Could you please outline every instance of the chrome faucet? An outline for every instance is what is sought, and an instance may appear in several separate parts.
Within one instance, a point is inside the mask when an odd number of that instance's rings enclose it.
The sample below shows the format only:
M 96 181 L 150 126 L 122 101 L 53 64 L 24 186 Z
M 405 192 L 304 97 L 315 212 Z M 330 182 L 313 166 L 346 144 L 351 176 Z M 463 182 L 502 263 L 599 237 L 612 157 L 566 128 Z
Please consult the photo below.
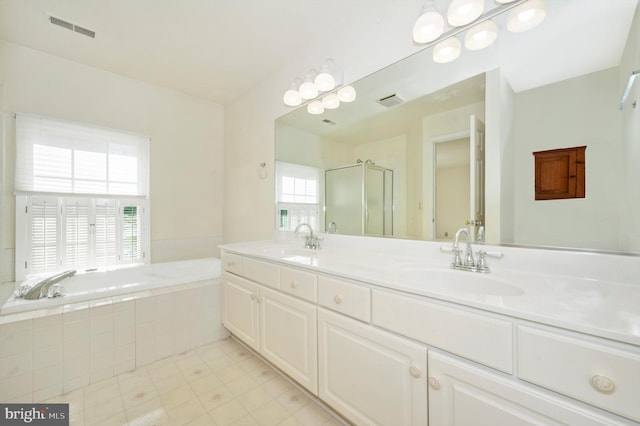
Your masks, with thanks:
M 295 229 L 295 234 L 298 234 L 299 230 L 304 227 L 308 228 L 309 232 L 309 235 L 305 237 L 305 248 L 316 249 L 320 249 L 320 244 L 321 238 L 315 235 L 312 228 L 309 224 L 305 223 L 300 223 Z
M 486 273 L 490 271 L 486 261 L 486 252 L 482 251 L 482 250 L 478 252 L 478 258 L 477 262 L 475 261 L 471 244 L 470 232 L 465 228 L 460 228 L 456 233 L 453 242 L 452 250 L 454 255 L 450 268 L 468 271 Z M 464 255 L 464 261 L 460 255 L 461 251 L 459 247 L 460 238 L 462 235 L 466 235 L 466 245 Z
M 48 297 L 58 297 L 63 295 L 61 288 L 54 288 L 52 286 L 68 277 L 75 275 L 76 271 L 74 270 L 69 270 L 44 279 L 38 282 L 23 293 L 17 296 L 29 300 L 33 300 Z M 50 287 L 52 291 L 50 295 Z

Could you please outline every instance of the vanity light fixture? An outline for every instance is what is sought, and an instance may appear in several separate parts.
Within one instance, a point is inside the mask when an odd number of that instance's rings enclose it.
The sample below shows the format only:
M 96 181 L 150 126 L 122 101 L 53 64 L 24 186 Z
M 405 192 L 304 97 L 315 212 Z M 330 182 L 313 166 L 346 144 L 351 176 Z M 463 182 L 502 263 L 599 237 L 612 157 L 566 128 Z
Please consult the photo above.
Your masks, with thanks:
M 356 98 L 356 94 L 355 89 L 351 86 L 339 87 L 342 83 L 342 76 L 338 71 L 335 63 L 332 58 L 327 58 L 322 65 L 319 73 L 314 69 L 310 69 L 303 80 L 297 78 L 293 80 L 288 89 L 283 96 L 283 101 L 286 106 L 295 107 L 306 102 L 307 110 L 310 114 L 322 114 L 325 109 L 335 109 L 339 107 L 342 102 L 353 102 Z
M 545 0 L 495 0 L 499 5 L 484 12 L 485 0 L 452 0 L 449 5 L 447 13 L 447 22 L 451 28 L 444 32 L 444 19 L 435 6 L 434 0 L 427 0 L 424 5 L 420 16 L 414 24 L 413 33 L 413 40 L 418 44 L 427 44 L 427 47 L 433 46 L 433 58 L 435 62 L 442 63 L 452 62 L 460 55 L 462 50 L 460 41 L 456 36 L 466 31 L 464 38 L 464 45 L 469 50 L 479 50 L 487 47 L 494 43 L 498 35 L 498 27 L 491 19 L 507 11 L 510 12 L 507 18 L 507 30 L 514 32 L 522 32 L 533 28 L 541 23 L 546 14 L 546 5 Z

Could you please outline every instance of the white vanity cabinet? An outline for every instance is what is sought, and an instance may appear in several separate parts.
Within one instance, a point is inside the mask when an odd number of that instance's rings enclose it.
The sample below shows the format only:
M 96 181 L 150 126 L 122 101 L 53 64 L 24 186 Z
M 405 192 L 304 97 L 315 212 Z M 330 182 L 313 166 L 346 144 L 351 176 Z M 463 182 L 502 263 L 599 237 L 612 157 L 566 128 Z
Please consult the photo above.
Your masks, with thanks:
M 429 371 L 429 426 L 484 425 L 503 426 L 522 425 L 576 425 L 585 426 L 629 424 L 601 414 L 595 411 L 516 381 L 511 378 L 434 350 L 430 350 L 428 359 Z
M 233 334 L 311 392 L 317 395 L 317 326 L 316 305 L 284 294 L 268 287 L 279 288 L 279 273 L 278 266 L 235 255 L 223 254 L 223 263 L 225 270 L 223 277 L 223 325 Z M 248 275 L 261 283 L 241 277 L 237 275 Z M 232 262 L 231 269 L 227 269 L 228 262 Z M 245 272 L 248 264 L 250 268 Z
M 427 425 L 427 419 L 426 348 L 390 333 L 374 328 L 369 325 L 322 308 L 318 308 L 319 392 L 320 398 L 356 425 Z

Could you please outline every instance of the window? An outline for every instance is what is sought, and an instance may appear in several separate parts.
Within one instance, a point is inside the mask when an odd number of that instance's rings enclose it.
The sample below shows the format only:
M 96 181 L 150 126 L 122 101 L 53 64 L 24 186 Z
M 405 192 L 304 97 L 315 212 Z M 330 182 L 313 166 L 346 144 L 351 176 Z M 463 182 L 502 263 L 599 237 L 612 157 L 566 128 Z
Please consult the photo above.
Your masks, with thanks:
M 320 218 L 320 170 L 312 167 L 283 162 L 276 162 L 276 169 L 277 189 L 276 210 L 277 228 L 283 230 L 294 230 L 300 223 L 307 223 L 315 230 L 319 230 Z
M 19 114 L 16 118 L 16 280 L 31 275 L 69 269 L 81 270 L 118 267 L 129 264 L 145 263 L 148 251 L 148 203 L 147 192 L 148 158 L 148 138 L 116 131 L 82 125 L 46 117 Z

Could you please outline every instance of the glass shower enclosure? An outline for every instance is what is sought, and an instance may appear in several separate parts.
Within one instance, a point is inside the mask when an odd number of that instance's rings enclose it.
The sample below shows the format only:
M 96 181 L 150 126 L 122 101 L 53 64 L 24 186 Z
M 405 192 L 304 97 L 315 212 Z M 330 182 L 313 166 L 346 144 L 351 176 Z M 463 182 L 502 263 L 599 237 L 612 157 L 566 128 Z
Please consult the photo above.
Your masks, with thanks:
M 325 170 L 325 231 L 330 232 L 335 232 L 339 234 L 356 235 L 393 236 L 393 171 L 368 162 L 351 165 L 338 168 Z

